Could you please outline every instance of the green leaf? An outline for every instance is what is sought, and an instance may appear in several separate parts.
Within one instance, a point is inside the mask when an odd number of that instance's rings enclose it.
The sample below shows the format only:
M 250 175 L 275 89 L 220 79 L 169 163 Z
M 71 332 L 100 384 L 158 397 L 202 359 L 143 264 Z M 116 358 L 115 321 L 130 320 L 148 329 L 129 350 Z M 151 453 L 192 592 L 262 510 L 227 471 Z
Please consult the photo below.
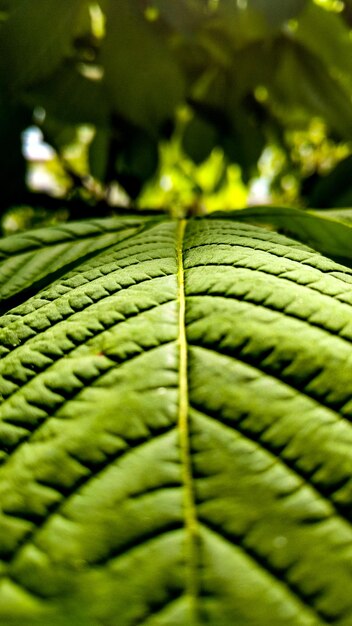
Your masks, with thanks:
M 124 239 L 139 230 L 144 225 L 143 217 L 123 220 L 117 219 L 94 220 L 61 225 L 50 229 L 39 229 L 34 231 L 8 237 L 0 241 L 0 259 L 1 263 L 0 282 L 0 300 L 5 300 L 34 285 L 38 288 L 42 281 L 51 282 L 58 272 L 65 273 L 73 263 L 95 254 L 99 250 L 109 247 L 111 243 L 120 238 Z
M 215 144 L 216 146 L 217 133 L 215 128 L 205 120 L 198 116 L 194 116 L 190 121 L 186 127 L 182 140 L 182 146 L 187 155 L 197 164 L 202 163 L 210 154 Z
M 72 54 L 72 44 L 75 32 L 77 28 L 82 9 L 88 5 L 87 0 L 64 0 L 63 5 L 58 4 L 56 0 L 13 0 L 8 18 L 0 28 L 1 53 L 0 70 L 3 80 L 13 88 L 17 89 L 25 85 L 32 84 L 46 78 L 57 69 L 64 58 Z
M 139 8 L 128 0 L 120 0 L 118 3 L 110 0 L 107 9 L 107 35 L 102 48 L 101 58 L 105 69 L 106 83 L 111 95 L 115 111 L 133 123 L 154 132 L 167 120 L 173 116 L 175 108 L 183 98 L 183 79 L 179 69 L 167 46 L 153 29 L 153 25 L 147 22 Z
M 344 222 L 348 224 L 352 221 L 352 209 L 347 207 L 345 208 L 328 209 L 318 210 L 314 210 L 314 215 L 318 215 L 324 218 L 332 218 L 341 222 Z
M 126 234 L 126 221 L 115 219 L 116 237 L 113 241 L 113 221 L 90 222 L 13 236 L 2 243 L 18 262 L 17 275 L 38 280 L 45 255 L 51 263 L 51 242 L 71 241 L 73 263 L 29 299 L 23 291 L 15 308 L 9 309 L 0 319 L 0 440 L 1 444 L 0 487 L 0 621 L 3 626 L 73 626 L 200 626 L 208 624 L 219 626 L 347 626 L 352 620 L 351 582 L 352 368 L 352 271 L 281 235 L 229 219 L 176 221 L 144 221 L 143 229 Z M 87 255 L 86 237 L 88 229 L 110 233 L 109 246 Z M 76 253 L 80 237 L 83 243 L 82 258 Z M 32 258 L 22 256 L 32 243 Z M 5 259 L 2 274 L 9 272 Z
M 92 80 L 83 75 L 77 66 L 72 63 L 66 63 L 46 81 L 28 91 L 26 95 L 26 100 L 32 107 L 41 106 L 52 117 L 65 124 L 95 124 L 99 126 L 106 125 L 110 111 L 108 98 L 104 84 L 99 80 Z
M 352 42 L 350 34 L 350 30 L 341 15 L 329 12 L 318 6 L 313 2 L 308 2 L 304 11 L 300 16 L 298 23 L 297 28 L 294 32 L 294 38 L 302 44 L 306 49 L 310 51 L 323 61 L 328 71 L 342 82 L 350 91 L 352 87 Z
M 106 178 L 108 170 L 109 160 L 109 148 L 111 140 L 111 131 L 110 127 L 102 127 L 98 129 L 97 128 L 92 141 L 89 146 L 89 170 L 92 176 L 101 181 L 106 182 Z
M 293 208 L 284 207 L 262 206 L 227 213 L 223 214 L 232 217 L 237 220 L 260 224 L 272 225 L 303 242 L 326 255 L 350 266 L 352 259 L 352 251 L 351 247 L 352 231 L 350 224 L 341 217 L 346 212 L 328 211 L 317 211 L 311 210 L 307 211 Z M 212 217 L 216 218 L 218 214 L 214 213 Z
M 115 163 L 116 176 L 118 180 L 126 190 L 129 195 L 133 198 L 137 197 L 143 185 L 156 171 L 158 164 L 158 146 L 151 136 L 133 128 L 130 128 L 121 141 L 121 144 L 117 144 Z
M 207 8 L 201 0 L 180 0 L 176 3 L 171 3 L 167 0 L 153 0 L 153 6 L 157 8 L 160 16 L 175 30 L 188 35 L 192 34 L 192 31 L 198 28 L 200 23 L 208 17 L 208 13 Z
M 348 139 L 352 138 L 352 120 L 351 95 L 342 85 L 339 81 L 328 72 L 323 62 L 304 48 L 293 41 L 280 42 L 277 48 L 278 61 L 276 69 L 268 86 L 271 95 L 275 102 L 284 124 L 288 123 L 293 125 L 305 124 L 311 119 L 312 115 L 319 116 L 324 119 L 329 127 L 339 138 Z
M 262 13 L 270 24 L 276 27 L 289 20 L 297 16 L 307 3 L 307 0 L 282 0 L 278 2 L 275 0 L 249 0 L 245 3 L 249 9 L 253 9 Z
M 226 155 L 230 162 L 237 163 L 241 166 L 242 176 L 247 183 L 255 172 L 256 164 L 261 155 L 265 145 L 263 134 L 254 116 L 247 113 L 243 107 L 237 107 L 235 116 L 232 110 L 232 122 L 233 126 L 230 132 L 223 136 L 222 141 L 222 146 Z

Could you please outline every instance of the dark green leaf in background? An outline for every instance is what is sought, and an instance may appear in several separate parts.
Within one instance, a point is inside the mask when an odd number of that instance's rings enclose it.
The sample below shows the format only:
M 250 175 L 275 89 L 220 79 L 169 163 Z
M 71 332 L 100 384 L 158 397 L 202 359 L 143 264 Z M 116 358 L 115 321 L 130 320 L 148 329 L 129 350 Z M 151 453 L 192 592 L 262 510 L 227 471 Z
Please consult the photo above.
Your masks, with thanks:
M 140 132 L 134 132 L 131 130 L 126 137 L 120 150 L 117 151 L 115 163 L 116 176 L 128 193 L 134 198 L 138 196 L 143 185 L 156 171 L 158 164 L 158 147 L 156 141 L 146 133 Z
M 210 154 L 216 141 L 216 130 L 213 125 L 212 125 L 205 120 L 198 116 L 192 118 L 186 127 L 183 137 L 183 148 L 188 156 L 190 156 L 194 163 L 199 164 L 203 162 Z
M 314 2 L 307 2 L 305 10 L 300 16 L 294 36 L 294 38 L 324 62 L 329 72 L 350 90 L 352 86 L 352 42 L 349 30 L 339 14 L 328 12 L 315 4 Z
M 194 34 L 195 31 L 199 26 L 202 21 L 205 21 L 209 14 L 205 3 L 200 0 L 180 0 L 170 3 L 169 0 L 154 0 L 152 4 L 158 11 L 162 19 L 173 28 L 182 33 L 188 35 Z
M 1 48 L 0 71 L 3 80 L 16 90 L 24 86 L 46 78 L 56 70 L 64 59 L 72 54 L 72 41 L 82 9 L 88 10 L 88 0 L 64 0 L 58 5 L 57 0 L 14 0 L 9 7 L 9 18 L 0 26 Z
M 87 124 L 94 124 L 98 126 L 106 125 L 110 111 L 109 102 L 105 86 L 101 80 L 94 80 L 83 75 L 78 64 L 70 62 L 63 65 L 46 81 L 32 88 L 28 92 L 27 100 L 33 107 L 40 106 L 49 112 L 50 116 L 64 124 L 70 125 Z
M 279 26 L 288 20 L 297 16 L 304 7 L 308 4 L 307 0 L 281 0 L 277 2 L 273 0 L 248 0 L 245 4 L 249 9 L 253 9 L 262 13 L 270 24 L 274 26 Z
M 117 3 L 111 0 L 108 4 L 107 13 L 107 35 L 103 45 L 101 58 L 105 69 L 106 82 L 112 99 L 115 111 L 126 118 L 131 122 L 153 132 L 157 131 L 168 119 L 173 117 L 176 107 L 181 101 L 183 97 L 183 81 L 181 73 L 176 63 L 151 24 L 146 21 L 136 3 L 132 3 L 127 0 L 121 0 Z
M 288 41 L 281 43 L 277 50 L 277 63 L 273 80 L 269 86 L 269 90 L 279 108 L 281 119 L 287 119 L 291 126 L 299 126 L 307 122 L 310 116 L 320 116 L 325 119 L 333 132 L 340 138 L 352 139 L 352 119 L 351 96 L 326 70 L 323 63 L 300 45 Z
M 109 160 L 109 150 L 111 138 L 111 126 L 98 128 L 89 147 L 89 152 L 88 156 L 89 160 L 89 169 L 93 177 L 101 181 L 107 182 L 106 178 L 108 170 Z
M 315 176 L 313 180 L 307 179 L 303 184 L 303 190 L 308 198 L 309 205 L 319 208 L 330 207 L 344 207 L 352 205 L 352 157 L 349 156 L 344 159 L 330 172 L 324 176 L 319 177 Z

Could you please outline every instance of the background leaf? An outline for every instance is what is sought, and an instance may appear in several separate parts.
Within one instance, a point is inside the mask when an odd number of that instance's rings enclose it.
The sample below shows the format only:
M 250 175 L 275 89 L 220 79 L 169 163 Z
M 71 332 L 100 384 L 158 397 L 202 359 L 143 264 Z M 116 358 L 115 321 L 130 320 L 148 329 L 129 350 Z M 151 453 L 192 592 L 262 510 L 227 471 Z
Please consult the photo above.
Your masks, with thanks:
M 259 11 L 264 15 L 270 24 L 277 26 L 290 19 L 296 17 L 307 3 L 307 0 L 283 0 L 279 3 L 275 2 L 275 0 L 248 0 L 247 6 L 251 9 Z
M 159 128 L 168 119 L 173 116 L 176 107 L 183 97 L 183 79 L 177 65 L 153 28 L 144 18 L 136 4 L 122 0 L 117 4 L 112 1 L 108 3 L 107 14 L 107 35 L 102 48 L 102 60 L 106 73 L 106 82 L 112 98 L 115 111 L 124 116 L 133 123 L 151 131 Z
M 28 91 L 27 101 L 34 106 L 39 106 L 50 112 L 50 116 L 59 121 L 63 125 L 94 124 L 98 126 L 103 126 L 107 124 L 110 111 L 109 103 L 105 87 L 100 80 L 91 79 L 83 75 L 78 65 L 71 62 L 65 64 L 46 81 Z
M 64 5 L 59 6 L 55 0 L 38 0 L 34 3 L 29 0 L 14 0 L 9 8 L 9 17 L 1 27 L 1 39 L 2 55 L 0 65 L 2 78 L 15 90 L 48 77 L 57 68 L 64 58 L 72 54 L 72 42 L 81 10 L 88 7 L 87 0 L 64 0 Z

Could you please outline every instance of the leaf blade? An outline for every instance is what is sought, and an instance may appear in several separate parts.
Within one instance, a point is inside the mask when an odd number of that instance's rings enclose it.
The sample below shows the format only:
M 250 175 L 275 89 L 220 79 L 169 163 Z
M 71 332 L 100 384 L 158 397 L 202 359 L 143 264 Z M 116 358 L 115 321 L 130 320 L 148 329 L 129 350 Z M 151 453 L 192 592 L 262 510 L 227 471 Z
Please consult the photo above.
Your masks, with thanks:
M 268 620 L 275 626 L 319 626 L 332 621 L 343 626 L 351 617 L 349 543 L 352 539 L 350 478 L 352 474 L 351 293 L 352 271 L 280 235 L 229 218 L 191 219 L 177 232 L 177 223 L 162 219 L 97 253 L 1 318 L 0 435 L 1 448 L 0 481 L 0 552 L 8 586 L 0 587 L 0 615 L 4 622 L 22 608 L 41 624 L 49 619 L 48 598 L 60 625 L 72 614 L 86 626 L 101 622 L 130 626 L 138 621 L 153 626 L 190 623 L 190 602 L 200 624 L 267 626 Z M 190 527 L 185 524 L 185 456 L 198 526 L 193 535 L 197 554 L 189 550 Z M 180 370 L 187 376 L 187 395 L 180 385 Z M 180 431 L 185 421 L 184 452 L 180 454 Z M 190 567 L 198 585 L 186 587 Z M 23 251 L 29 242 L 16 239 L 18 248 Z

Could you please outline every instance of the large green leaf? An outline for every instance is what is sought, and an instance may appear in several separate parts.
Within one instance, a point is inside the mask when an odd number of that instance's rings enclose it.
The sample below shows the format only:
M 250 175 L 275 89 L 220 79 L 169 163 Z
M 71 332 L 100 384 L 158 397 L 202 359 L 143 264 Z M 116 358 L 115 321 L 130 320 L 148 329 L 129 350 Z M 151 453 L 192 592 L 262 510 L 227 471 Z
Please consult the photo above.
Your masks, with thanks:
M 111 238 L 104 250 L 92 250 L 89 258 L 78 259 L 77 247 L 82 236 L 84 256 L 87 252 L 85 233 L 78 225 L 66 226 L 72 237 L 72 261 L 67 273 L 48 280 L 41 291 L 5 312 L 0 322 L 1 376 L 0 434 L 1 450 L 0 483 L 0 622 L 2 626 L 102 626 L 269 626 L 349 626 L 352 622 L 351 512 L 352 442 L 352 271 L 285 237 L 229 219 L 144 222 L 143 229 L 126 235 L 126 223 L 116 224 L 116 241 L 112 240 L 112 222 L 98 224 Z M 30 259 L 22 258 L 16 273 L 28 286 L 28 262 L 32 283 L 42 279 L 44 255 L 51 261 L 49 242 L 63 238 L 55 229 L 11 237 L 3 242 L 16 260 L 35 241 Z M 99 230 L 96 221 L 83 227 Z

